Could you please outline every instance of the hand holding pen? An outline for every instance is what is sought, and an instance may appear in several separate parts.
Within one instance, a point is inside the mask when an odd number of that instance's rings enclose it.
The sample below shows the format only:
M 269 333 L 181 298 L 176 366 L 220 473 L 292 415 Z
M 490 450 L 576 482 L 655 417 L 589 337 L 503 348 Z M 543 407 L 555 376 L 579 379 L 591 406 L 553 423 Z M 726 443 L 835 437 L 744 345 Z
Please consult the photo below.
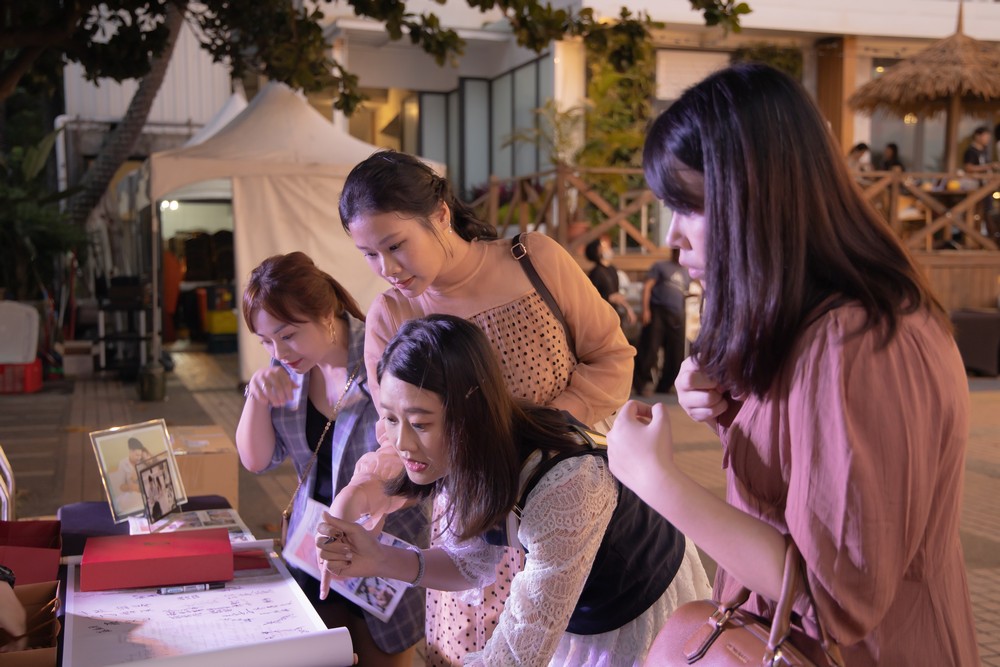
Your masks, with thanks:
M 324 512 L 322 521 L 317 528 L 316 544 L 322 576 L 320 584 L 320 599 L 325 599 L 329 591 L 330 582 L 334 577 L 339 579 L 373 575 L 381 558 L 381 545 L 377 539 L 378 531 L 368 530 L 367 526 L 373 518 L 367 513 L 352 522 L 336 518 L 328 512 Z

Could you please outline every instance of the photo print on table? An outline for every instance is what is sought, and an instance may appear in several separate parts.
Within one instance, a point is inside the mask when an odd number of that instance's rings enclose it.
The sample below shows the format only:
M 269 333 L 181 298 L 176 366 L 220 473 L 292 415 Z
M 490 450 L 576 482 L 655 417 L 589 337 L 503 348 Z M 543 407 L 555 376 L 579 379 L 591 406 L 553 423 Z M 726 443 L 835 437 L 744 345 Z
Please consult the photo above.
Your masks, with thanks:
M 127 521 L 128 517 L 145 515 L 146 511 L 137 468 L 140 464 L 161 455 L 165 455 L 173 486 L 174 501 L 177 506 L 188 501 L 174 457 L 164 419 L 158 419 L 140 423 L 115 427 L 89 433 L 114 522 L 119 523 Z
M 140 462 L 137 467 L 140 488 L 147 520 L 151 526 L 167 515 L 177 512 L 179 508 L 168 458 L 165 452 L 150 459 Z

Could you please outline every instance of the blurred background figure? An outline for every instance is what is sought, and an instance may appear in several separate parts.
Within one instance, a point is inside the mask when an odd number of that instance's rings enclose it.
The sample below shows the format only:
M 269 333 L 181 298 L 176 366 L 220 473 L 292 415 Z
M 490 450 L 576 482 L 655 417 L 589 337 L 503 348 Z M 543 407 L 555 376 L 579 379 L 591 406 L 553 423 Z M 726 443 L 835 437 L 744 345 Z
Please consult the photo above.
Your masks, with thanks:
M 898 167 L 901 171 L 905 171 L 905 167 L 898 155 L 898 144 L 890 142 L 884 147 L 882 155 L 882 169 L 888 171 Z
M 625 293 L 622 274 L 610 263 L 614 256 L 610 238 L 605 235 L 591 242 L 586 246 L 585 253 L 586 258 L 594 263 L 594 267 L 588 272 L 588 276 L 602 297 L 614 307 L 620 318 L 626 333 L 637 325 L 638 318 Z
M 674 248 L 670 259 L 657 262 L 650 267 L 643 284 L 641 321 L 642 329 L 638 347 L 635 369 L 634 390 L 645 398 L 657 393 L 669 393 L 685 356 L 686 309 L 685 304 L 691 281 L 687 271 L 678 264 L 679 251 Z M 658 362 L 661 349 L 663 353 L 662 367 Z M 654 374 L 658 375 L 658 379 L 654 384 Z
M 852 170 L 857 171 L 872 171 L 872 160 L 869 146 L 865 143 L 861 142 L 852 147 L 847 156 L 848 167 Z

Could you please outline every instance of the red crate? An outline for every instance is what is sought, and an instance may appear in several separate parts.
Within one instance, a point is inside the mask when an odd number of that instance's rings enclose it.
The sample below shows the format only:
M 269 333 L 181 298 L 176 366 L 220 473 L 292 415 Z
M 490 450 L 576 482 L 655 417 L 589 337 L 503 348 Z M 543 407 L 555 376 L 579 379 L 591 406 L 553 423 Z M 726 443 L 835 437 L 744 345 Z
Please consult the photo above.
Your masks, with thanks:
M 0 394 L 32 393 L 40 390 L 42 386 L 42 364 L 41 359 L 36 358 L 33 362 L 25 364 L 0 364 Z

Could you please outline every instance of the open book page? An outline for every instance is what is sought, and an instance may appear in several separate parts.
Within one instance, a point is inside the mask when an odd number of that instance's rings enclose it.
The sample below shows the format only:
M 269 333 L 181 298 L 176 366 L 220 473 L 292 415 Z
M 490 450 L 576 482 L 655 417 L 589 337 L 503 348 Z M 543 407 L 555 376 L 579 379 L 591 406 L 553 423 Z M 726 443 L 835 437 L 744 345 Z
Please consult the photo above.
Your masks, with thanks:
M 330 589 L 383 621 L 388 621 L 408 586 L 401 581 L 379 577 L 366 577 L 332 581 Z M 282 554 L 286 561 L 319 580 L 320 575 L 315 544 L 316 530 L 327 507 L 309 498 L 303 517 L 289 537 Z M 379 541 L 390 546 L 409 548 L 411 544 L 390 534 L 382 532 L 378 537 Z
M 318 664 L 292 660 L 298 649 L 286 646 L 288 653 L 283 659 L 264 660 L 264 647 L 280 640 L 295 640 L 326 632 L 325 625 L 279 558 L 270 551 L 261 552 L 259 543 L 254 551 L 261 555 L 255 567 L 238 570 L 233 580 L 216 589 L 181 594 L 160 594 L 156 588 L 85 592 L 79 589 L 79 565 L 68 566 L 63 667 L 101 667 L 185 656 L 191 656 L 178 664 L 223 666 L 236 663 L 243 667 L 303 664 Z M 321 664 L 350 665 L 353 659 L 349 634 L 340 633 L 323 644 L 329 656 Z M 260 649 L 250 661 L 224 662 L 216 651 L 257 644 Z M 238 545 L 233 552 L 237 555 L 248 545 Z M 199 656 L 212 655 L 212 660 L 202 660 Z
M 171 532 L 224 527 L 228 529 L 231 543 L 244 542 L 250 542 L 256 539 L 235 509 L 226 508 L 183 512 L 171 514 L 152 525 L 152 532 Z M 141 516 L 129 517 L 129 534 L 145 534 L 150 532 L 150 525 L 145 517 Z

